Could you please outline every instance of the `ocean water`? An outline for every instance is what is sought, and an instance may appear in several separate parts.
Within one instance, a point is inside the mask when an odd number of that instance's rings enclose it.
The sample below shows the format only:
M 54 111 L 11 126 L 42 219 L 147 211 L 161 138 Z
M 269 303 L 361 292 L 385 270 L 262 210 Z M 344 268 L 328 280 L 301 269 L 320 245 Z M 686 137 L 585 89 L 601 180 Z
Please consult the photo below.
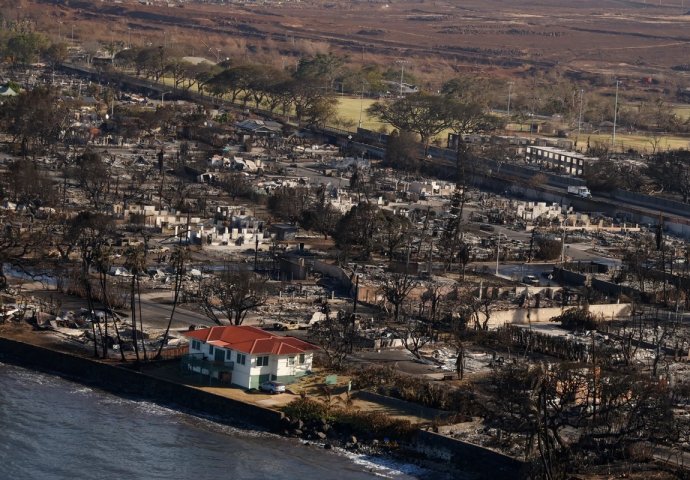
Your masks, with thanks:
M 122 398 L 56 377 L 6 364 L 0 363 L 0 480 L 106 479 L 111 480 L 145 480 L 166 479 L 217 480 L 224 479 L 241 480 L 274 478 L 308 480 L 351 479 L 355 480 L 388 478 L 404 480 L 425 477 L 430 473 L 415 466 L 397 463 L 383 458 L 359 456 L 337 451 L 328 451 L 313 445 L 307 446 L 299 440 L 283 438 L 267 433 L 230 427 L 165 408 L 149 402 Z

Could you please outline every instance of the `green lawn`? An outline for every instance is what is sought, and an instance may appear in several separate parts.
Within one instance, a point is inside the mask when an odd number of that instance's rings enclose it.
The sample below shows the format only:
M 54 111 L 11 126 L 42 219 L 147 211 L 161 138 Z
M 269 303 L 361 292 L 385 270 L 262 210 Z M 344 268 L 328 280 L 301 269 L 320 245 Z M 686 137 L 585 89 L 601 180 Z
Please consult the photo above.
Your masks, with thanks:
M 390 130 L 390 126 L 368 116 L 366 111 L 368 107 L 375 103 L 375 100 L 365 98 L 360 100 L 359 97 L 338 96 L 338 117 L 348 122 L 353 126 L 347 129 L 355 131 L 361 118 L 361 127 L 367 129 L 377 131 L 384 125 Z
M 680 118 L 683 120 L 686 120 L 690 118 L 690 105 L 675 105 L 673 108 L 674 113 Z
M 637 134 L 617 133 L 616 138 L 616 151 L 624 151 L 631 148 L 643 152 L 652 153 L 653 149 L 653 137 Z M 690 138 L 686 137 L 667 136 L 663 136 L 658 139 L 656 150 L 661 151 L 684 148 L 685 149 L 690 148 Z M 612 134 L 582 134 L 578 143 L 578 149 L 585 148 L 587 143 L 588 137 L 591 145 L 596 141 L 611 145 Z
M 342 121 L 334 126 L 355 132 L 361 121 L 361 127 L 374 131 L 379 131 L 384 126 L 388 132 L 393 129 L 390 125 L 379 121 L 367 115 L 367 110 L 376 100 L 365 98 L 361 99 L 357 96 L 352 97 L 346 96 L 338 96 L 338 118 Z M 644 152 L 651 153 L 654 147 L 652 137 L 638 134 L 629 134 L 621 132 L 616 135 L 616 151 L 624 151 L 631 148 Z M 657 151 L 685 148 L 690 150 L 690 138 L 671 136 L 662 136 L 656 145 Z M 579 139 L 577 149 L 581 150 L 586 148 L 588 137 L 591 145 L 595 142 L 602 142 L 610 145 L 612 138 L 612 134 L 582 134 Z M 690 118 L 690 105 L 676 105 L 672 108 L 678 116 L 684 120 Z M 514 133 L 529 132 L 529 124 L 510 123 L 509 127 Z M 446 131 L 436 136 L 441 143 L 445 143 L 448 132 Z M 172 84 L 172 78 L 164 78 L 160 80 L 166 84 Z

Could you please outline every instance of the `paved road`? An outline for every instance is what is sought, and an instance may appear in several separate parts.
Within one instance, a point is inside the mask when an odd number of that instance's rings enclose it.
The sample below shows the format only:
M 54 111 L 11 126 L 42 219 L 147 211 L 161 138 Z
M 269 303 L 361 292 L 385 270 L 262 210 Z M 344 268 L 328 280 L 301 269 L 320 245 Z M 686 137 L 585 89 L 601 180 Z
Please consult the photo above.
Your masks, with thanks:
M 155 292 L 142 295 L 141 307 L 144 324 L 151 328 L 159 328 L 164 329 L 167 325 L 172 308 L 172 296 L 171 292 Z M 172 326 L 173 329 L 185 329 L 193 324 L 199 326 L 211 326 L 216 324 L 202 314 L 177 306 Z
M 145 328 L 165 329 L 172 309 L 172 297 L 171 292 L 153 292 L 142 294 L 141 311 Z M 186 329 L 193 324 L 199 326 L 211 326 L 215 324 L 204 315 L 187 309 L 177 307 L 172 325 L 172 329 Z M 60 294 L 54 291 L 47 291 L 43 290 L 34 292 L 35 296 L 46 299 L 51 298 L 61 301 L 61 310 L 78 311 L 82 308 L 86 308 L 87 304 L 85 300 L 77 297 Z M 129 317 L 129 309 L 118 309 L 117 311 L 125 322 Z M 102 308 L 101 304 L 96 304 L 96 308 Z

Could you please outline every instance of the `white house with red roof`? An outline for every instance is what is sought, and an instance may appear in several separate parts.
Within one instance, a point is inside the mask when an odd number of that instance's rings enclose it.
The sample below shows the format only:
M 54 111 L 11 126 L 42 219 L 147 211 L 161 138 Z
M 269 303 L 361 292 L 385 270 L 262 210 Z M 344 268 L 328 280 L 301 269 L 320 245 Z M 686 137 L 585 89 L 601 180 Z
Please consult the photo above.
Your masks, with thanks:
M 189 370 L 209 377 L 223 383 L 227 383 L 246 388 L 257 388 L 261 383 L 271 380 L 289 384 L 311 371 L 314 351 L 318 350 L 317 346 L 293 337 L 276 335 L 256 327 L 248 326 L 216 326 L 192 331 L 183 334 L 189 339 L 189 353 L 183 359 L 183 365 Z

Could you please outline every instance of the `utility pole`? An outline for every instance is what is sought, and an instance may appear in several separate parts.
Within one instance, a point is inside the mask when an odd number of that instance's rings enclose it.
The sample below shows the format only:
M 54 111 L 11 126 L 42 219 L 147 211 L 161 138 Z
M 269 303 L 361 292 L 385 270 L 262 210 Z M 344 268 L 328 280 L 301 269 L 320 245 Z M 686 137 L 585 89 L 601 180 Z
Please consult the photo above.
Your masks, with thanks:
M 616 131 L 617 117 L 617 115 L 618 95 L 619 89 L 619 85 L 620 81 L 618 79 L 616 82 L 615 107 L 614 105 L 614 119 L 613 128 L 612 145 L 615 150 Z
M 360 96 L 360 111 L 359 116 L 358 129 L 361 128 L 362 123 L 363 105 L 364 82 L 365 81 L 362 81 L 361 91 Z
M 501 233 L 498 233 L 497 238 L 497 246 L 496 265 L 496 269 L 495 273 L 497 277 L 499 274 L 499 268 L 500 248 L 500 242 L 501 236 L 500 238 Z
M 583 95 L 584 91 L 582 88 L 580 91 L 580 104 L 578 122 L 578 140 L 581 132 L 582 115 L 583 105 Z
M 259 234 L 255 233 L 255 238 L 254 267 L 254 271 L 257 272 L 258 270 L 258 250 L 259 240 L 258 235 Z

